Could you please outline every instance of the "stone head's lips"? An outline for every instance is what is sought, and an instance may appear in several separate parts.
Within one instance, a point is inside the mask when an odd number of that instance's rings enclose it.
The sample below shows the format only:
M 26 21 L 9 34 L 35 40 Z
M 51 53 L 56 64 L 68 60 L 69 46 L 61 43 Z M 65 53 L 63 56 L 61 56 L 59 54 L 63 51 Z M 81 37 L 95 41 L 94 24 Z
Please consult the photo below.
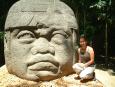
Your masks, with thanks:
M 34 71 L 55 71 L 56 72 L 57 71 L 59 67 L 59 63 L 55 60 L 54 56 L 53 56 L 50 54 L 36 54 L 38 55 L 33 55 L 26 61 L 28 69 Z
M 36 63 L 28 67 L 28 69 L 32 70 L 33 71 L 51 71 L 55 73 L 58 72 L 58 67 L 53 64 L 54 63 L 48 62 L 39 62 L 37 63 Z

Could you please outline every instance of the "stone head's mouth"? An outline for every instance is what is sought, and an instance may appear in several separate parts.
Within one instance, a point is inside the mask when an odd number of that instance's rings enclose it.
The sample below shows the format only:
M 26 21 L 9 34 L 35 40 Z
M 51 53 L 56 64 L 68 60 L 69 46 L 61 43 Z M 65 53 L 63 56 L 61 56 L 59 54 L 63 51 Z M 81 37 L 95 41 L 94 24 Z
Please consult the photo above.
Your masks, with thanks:
M 56 73 L 58 72 L 59 64 L 52 62 L 54 63 L 50 62 L 47 61 L 48 62 L 44 61 L 39 61 L 41 62 L 34 63 L 28 66 L 28 69 L 32 71 L 50 71 Z
M 59 62 L 56 61 L 54 56 L 53 56 L 50 54 L 43 54 L 45 55 L 41 54 L 36 54 L 38 55 L 33 55 L 26 61 L 27 67 L 30 73 L 32 70 L 32 74 L 34 71 L 36 73 L 38 71 L 45 71 L 48 72 L 46 71 L 50 72 L 51 71 L 53 73 L 57 73 L 60 65 Z

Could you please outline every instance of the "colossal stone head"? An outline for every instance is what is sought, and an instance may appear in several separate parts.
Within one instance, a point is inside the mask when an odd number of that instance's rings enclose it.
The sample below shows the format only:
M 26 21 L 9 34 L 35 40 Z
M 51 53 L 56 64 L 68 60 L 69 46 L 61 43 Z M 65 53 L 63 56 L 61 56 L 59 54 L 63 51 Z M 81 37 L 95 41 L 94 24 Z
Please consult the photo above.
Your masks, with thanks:
M 46 80 L 50 80 L 66 75 L 70 74 L 73 70 L 72 71 L 72 66 L 74 62 L 75 58 L 75 52 L 74 47 L 76 39 L 76 36 L 75 31 L 77 30 L 78 26 L 73 11 L 64 3 L 58 0 L 21 0 L 17 2 L 10 8 L 6 21 L 5 26 L 5 38 L 4 42 L 5 48 L 5 59 L 7 68 L 9 72 L 10 73 L 24 79 L 36 81 L 42 80 L 42 81 Z

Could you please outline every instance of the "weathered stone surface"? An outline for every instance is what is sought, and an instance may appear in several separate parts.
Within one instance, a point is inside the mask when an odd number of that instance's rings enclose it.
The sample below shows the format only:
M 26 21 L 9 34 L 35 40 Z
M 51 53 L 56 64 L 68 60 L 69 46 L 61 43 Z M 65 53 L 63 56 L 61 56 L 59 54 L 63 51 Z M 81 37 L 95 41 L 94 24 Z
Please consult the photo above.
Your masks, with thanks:
M 51 81 L 44 81 L 44 82 L 42 81 L 38 82 L 25 80 L 21 79 L 14 75 L 8 73 L 6 67 L 4 66 L 0 68 L 0 87 L 104 87 L 102 83 L 99 81 L 98 80 L 94 81 L 90 81 L 85 83 L 81 83 L 80 80 L 77 80 L 75 79 L 76 75 L 77 74 L 73 74 L 59 78 Z
M 5 28 L 5 37 L 4 41 L 5 53 L 5 62 L 9 73 L 13 74 L 21 78 L 28 80 L 36 81 L 43 80 L 41 81 L 46 81 L 58 78 L 69 74 L 73 72 L 72 66 L 76 57 L 75 53 L 75 49 L 74 49 L 76 41 L 77 41 L 75 36 L 77 36 L 76 33 L 75 33 L 78 27 L 76 19 L 74 13 L 71 8 L 64 3 L 59 0 L 30 0 L 19 0 L 11 7 L 8 13 L 8 15 L 6 19 Z

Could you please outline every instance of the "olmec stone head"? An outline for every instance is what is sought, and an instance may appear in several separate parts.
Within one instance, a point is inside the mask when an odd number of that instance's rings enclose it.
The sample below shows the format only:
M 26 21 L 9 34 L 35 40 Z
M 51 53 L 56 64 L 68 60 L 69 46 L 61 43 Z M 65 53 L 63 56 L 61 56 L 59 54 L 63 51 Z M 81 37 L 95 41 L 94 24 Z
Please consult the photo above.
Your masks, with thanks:
M 65 4 L 62 2 L 58 0 L 21 0 L 17 2 L 10 8 L 6 21 L 5 28 L 6 35 L 5 33 L 5 41 L 4 39 L 5 45 L 5 59 L 7 68 L 9 72 L 19 77 L 24 79 L 36 81 L 43 80 L 51 80 L 59 77 L 62 76 L 70 74 L 73 70 L 72 71 L 72 67 L 74 60 L 74 53 L 75 31 L 78 27 L 76 21 L 73 11 Z

